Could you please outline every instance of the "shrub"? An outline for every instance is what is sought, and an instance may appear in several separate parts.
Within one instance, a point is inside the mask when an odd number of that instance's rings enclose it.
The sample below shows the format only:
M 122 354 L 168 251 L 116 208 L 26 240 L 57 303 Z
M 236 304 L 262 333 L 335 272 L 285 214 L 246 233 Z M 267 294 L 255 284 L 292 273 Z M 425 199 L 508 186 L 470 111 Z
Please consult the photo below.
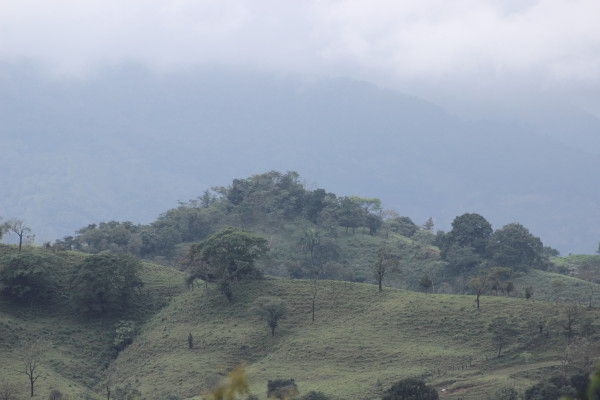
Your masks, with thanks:
M 424 381 L 414 378 L 407 378 L 396 383 L 386 391 L 382 397 L 382 400 L 438 400 L 439 398 L 437 391 L 433 388 L 426 385 Z
M 72 300 L 79 310 L 90 313 L 103 314 L 121 311 L 128 307 L 136 289 L 143 286 L 139 273 L 141 266 L 141 262 L 133 256 L 107 254 L 90 255 L 76 267 L 73 278 Z
M 518 398 L 518 393 L 514 388 L 510 387 L 506 387 L 501 389 L 500 389 L 494 393 L 493 400 L 517 400 Z
M 270 379 L 268 382 L 267 398 L 281 399 L 280 400 L 289 398 L 294 396 L 299 393 L 297 386 L 295 383 L 294 379 L 278 379 L 271 381 Z
M 121 320 L 116 324 L 115 337 L 113 341 L 113 344 L 118 351 L 124 350 L 127 346 L 131 344 L 136 333 L 137 329 L 134 321 L 129 321 Z
M 29 301 L 49 298 L 56 287 L 56 283 L 50 272 L 50 267 L 57 262 L 54 256 L 49 254 L 40 254 L 37 252 L 26 251 L 3 257 L 0 261 L 0 293 L 16 301 Z
M 311 391 L 300 397 L 300 400 L 329 400 L 332 398 L 321 392 Z
M 55 389 L 51 391 L 48 397 L 48 400 L 60 400 L 64 398 L 63 394 L 59 391 L 59 390 Z

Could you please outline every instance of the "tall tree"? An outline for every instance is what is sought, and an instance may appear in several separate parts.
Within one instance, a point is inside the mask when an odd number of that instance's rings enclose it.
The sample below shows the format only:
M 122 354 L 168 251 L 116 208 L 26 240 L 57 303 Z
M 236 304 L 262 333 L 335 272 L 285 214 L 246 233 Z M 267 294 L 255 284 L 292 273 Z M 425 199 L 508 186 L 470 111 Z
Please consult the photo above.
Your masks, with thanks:
M 19 238 L 19 242 L 18 251 L 20 252 L 22 248 L 23 240 L 27 238 L 33 237 L 30 235 L 31 229 L 26 225 L 24 220 L 15 218 L 9 220 L 6 224 L 6 228 L 11 232 L 16 234 Z
M 365 218 L 365 214 L 360 202 L 352 197 L 342 197 L 339 203 L 339 207 L 337 211 L 337 217 L 340 226 L 345 227 L 347 231 L 350 227 L 354 235 L 354 233 L 356 228 L 360 227 L 364 225 Z
M 373 266 L 373 275 L 378 284 L 378 290 L 382 292 L 382 282 L 386 274 L 394 267 L 398 265 L 398 258 L 394 255 L 389 247 L 384 246 L 377 249 L 377 259 Z
M 228 227 L 210 236 L 202 242 L 191 246 L 182 262 L 190 268 L 202 266 L 196 270 L 197 277 L 208 282 L 218 282 L 225 295 L 230 288 L 230 283 L 245 279 L 258 279 L 262 277 L 262 273 L 255 267 L 255 262 L 262 257 L 266 256 L 269 250 L 267 239 L 233 227 Z
M 488 331 L 491 335 L 492 341 L 498 350 L 497 357 L 500 357 L 502 349 L 513 340 L 515 336 L 518 332 L 515 326 L 514 321 L 509 320 L 504 317 L 495 317 L 488 326 Z
M 287 308 L 285 302 L 279 298 L 271 296 L 263 296 L 256 299 L 254 303 L 254 309 L 257 315 L 265 321 L 270 328 L 272 338 L 275 334 L 275 331 L 281 319 L 285 318 L 287 312 Z
M 480 307 L 480 297 L 485 291 L 488 287 L 490 278 L 488 274 L 486 274 L 473 278 L 468 282 L 468 286 L 474 289 L 476 296 L 476 304 L 478 310 Z
M 499 266 L 523 270 L 529 267 L 533 267 L 541 265 L 544 261 L 543 252 L 543 245 L 540 239 L 532 235 L 527 228 L 517 223 L 512 223 L 506 225 L 501 229 L 495 231 L 488 241 L 487 250 L 489 257 Z
M 22 357 L 22 367 L 21 371 L 26 375 L 29 381 L 30 387 L 30 396 L 33 397 L 34 395 L 34 389 L 35 383 L 41 375 L 40 364 L 40 356 L 41 350 L 38 344 L 36 343 L 28 346 L 25 350 Z
M 103 314 L 110 312 L 118 312 L 127 308 L 135 294 L 135 289 L 143 286 L 140 276 L 141 262 L 133 256 L 125 255 L 118 255 L 107 253 L 102 253 L 95 255 L 91 255 L 84 259 L 76 268 L 73 278 L 73 286 L 71 293 L 72 299 L 77 308 L 85 312 Z
M 452 229 L 449 233 L 449 239 L 451 243 L 463 247 L 470 246 L 476 254 L 484 254 L 487 240 L 491 235 L 493 231 L 490 223 L 485 218 L 478 214 L 474 213 L 466 213 L 455 218 L 452 223 Z

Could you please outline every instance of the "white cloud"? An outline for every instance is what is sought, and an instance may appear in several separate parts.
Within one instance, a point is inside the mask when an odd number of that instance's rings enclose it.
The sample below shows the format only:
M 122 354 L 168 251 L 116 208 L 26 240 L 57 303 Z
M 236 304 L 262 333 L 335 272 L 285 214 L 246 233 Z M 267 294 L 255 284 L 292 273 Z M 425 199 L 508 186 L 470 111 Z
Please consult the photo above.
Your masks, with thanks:
M 570 82 L 598 84 L 600 61 L 600 25 L 596 22 L 600 12 L 600 3 L 596 0 L 405 0 L 401 1 L 325 0 L 288 1 L 260 0 L 72 0 L 4 0 L 0 5 L 0 60 L 41 59 L 62 72 L 79 72 L 91 67 L 126 61 L 140 62 L 162 70 L 210 64 L 250 67 L 276 71 L 321 74 L 344 74 L 374 80 L 406 81 L 415 80 L 435 82 L 478 75 L 482 80 L 516 76 L 535 77 L 540 85 L 564 85 Z

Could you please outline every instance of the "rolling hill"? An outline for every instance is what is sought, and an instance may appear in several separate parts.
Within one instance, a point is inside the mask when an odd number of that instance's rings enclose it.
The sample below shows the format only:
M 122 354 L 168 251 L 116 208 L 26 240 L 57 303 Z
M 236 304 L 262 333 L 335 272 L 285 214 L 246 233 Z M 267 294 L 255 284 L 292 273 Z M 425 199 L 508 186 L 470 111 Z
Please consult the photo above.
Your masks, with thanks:
M 30 340 L 41 339 L 44 346 L 39 354 L 43 375 L 36 385 L 36 398 L 46 398 L 52 388 L 75 398 L 104 399 L 106 383 L 113 389 L 137 388 L 147 400 L 163 400 L 168 395 L 191 399 L 208 390 L 235 366 L 244 364 L 253 393 L 264 399 L 268 379 L 294 378 L 302 394 L 315 389 L 336 398 L 353 399 L 371 398 L 402 377 L 419 376 L 434 386 L 448 399 L 481 399 L 507 384 L 522 390 L 543 378 L 587 362 L 581 354 L 596 355 L 598 308 L 579 307 L 574 340 L 565 363 L 566 341 L 563 326 L 567 303 L 500 296 L 483 296 L 479 311 L 474 306 L 474 296 L 420 293 L 388 288 L 379 293 L 375 285 L 338 281 L 269 279 L 257 281 L 242 281 L 234 286 L 234 298 L 231 304 L 212 284 L 183 291 L 183 273 L 169 267 L 145 264 L 142 273 L 144 290 L 132 309 L 125 315 L 100 318 L 85 318 L 71 311 L 66 303 L 18 305 L 4 301 L 0 305 L 0 355 L 3 361 L 0 368 L 3 379 L 15 382 L 24 394 L 28 389 L 26 377 L 18 371 L 24 347 Z M 259 296 L 276 296 L 285 302 L 289 311 L 272 338 L 266 323 L 253 312 L 253 303 Z M 534 271 L 521 278 L 539 294 L 554 279 L 565 279 L 565 293 L 575 293 L 583 281 L 541 271 Z M 136 320 L 139 330 L 131 345 L 117 354 L 112 344 L 116 322 L 122 319 Z M 488 326 L 500 316 L 513 329 L 498 358 L 498 347 Z M 80 253 L 57 252 L 63 266 L 54 273 L 67 275 L 72 264 L 86 256 Z M 316 287 L 315 322 L 311 321 L 311 301 Z M 585 321 L 591 321 L 592 331 L 585 333 Z M 193 335 L 194 349 L 188 348 L 188 336 Z M 2 252 L 16 251 L 9 246 L 3 246 Z M 41 252 L 45 249 L 25 249 Z

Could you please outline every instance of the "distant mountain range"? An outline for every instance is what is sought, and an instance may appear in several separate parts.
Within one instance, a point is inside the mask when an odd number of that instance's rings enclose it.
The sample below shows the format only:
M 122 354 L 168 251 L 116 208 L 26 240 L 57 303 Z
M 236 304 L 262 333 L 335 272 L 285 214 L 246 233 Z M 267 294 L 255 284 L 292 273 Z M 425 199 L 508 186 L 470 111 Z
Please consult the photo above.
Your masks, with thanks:
M 233 179 L 273 170 L 297 170 L 309 185 L 339 194 L 381 198 L 385 208 L 395 210 L 421 224 L 431 215 L 439 229 L 447 229 L 454 217 L 465 212 L 478 212 L 496 228 L 518 220 L 547 244 L 564 252 L 595 252 L 600 240 L 600 195 L 600 120 L 575 108 L 548 108 L 548 121 L 543 120 L 543 106 L 536 110 L 537 119 L 506 124 L 490 121 L 466 121 L 453 116 L 434 104 L 365 83 L 343 79 L 307 80 L 231 72 L 199 71 L 175 75 L 155 75 L 135 66 L 124 66 L 81 81 L 46 78 L 34 68 L 0 66 L 0 217 L 23 217 L 37 235 L 37 242 L 58 239 L 92 222 L 119 220 L 147 223 L 182 200 L 194 198 L 211 186 L 227 186 Z

